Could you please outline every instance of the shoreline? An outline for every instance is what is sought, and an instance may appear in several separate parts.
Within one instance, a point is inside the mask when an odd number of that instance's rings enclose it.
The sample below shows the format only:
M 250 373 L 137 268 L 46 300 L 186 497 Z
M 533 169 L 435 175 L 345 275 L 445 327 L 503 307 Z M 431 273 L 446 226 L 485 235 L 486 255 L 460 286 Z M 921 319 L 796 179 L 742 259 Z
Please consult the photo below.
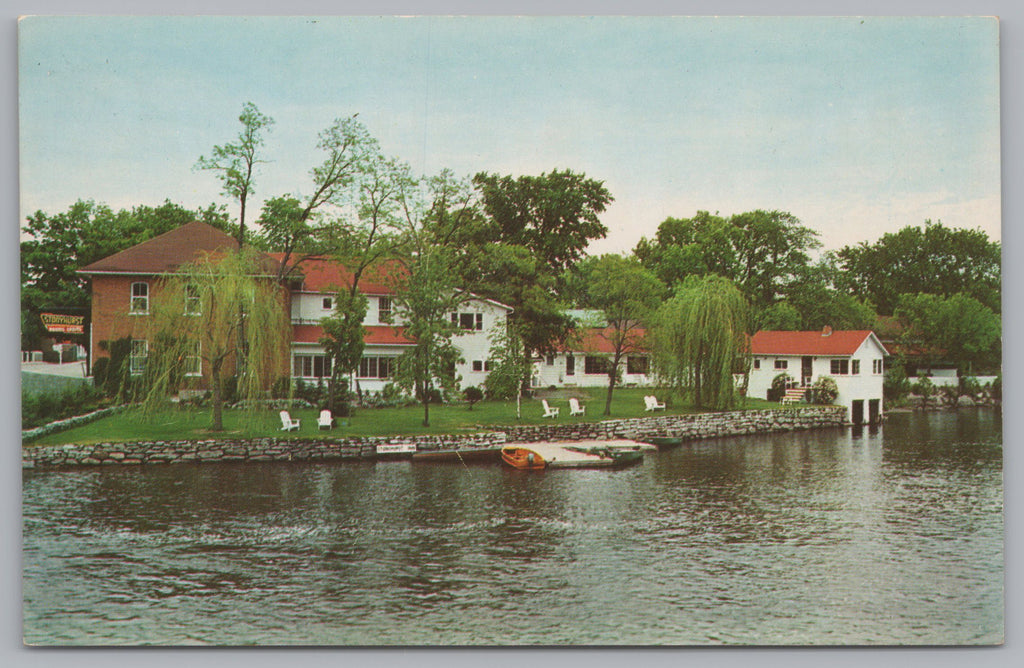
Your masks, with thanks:
M 335 438 L 264 438 L 111 442 L 83 445 L 22 445 L 22 469 L 58 469 L 97 466 L 120 466 L 218 462 L 319 461 L 355 460 L 368 461 L 403 456 L 449 449 L 481 449 L 497 447 L 506 442 L 572 441 L 659 438 L 680 438 L 686 441 L 718 437 L 846 427 L 846 408 L 838 406 L 813 407 L 678 415 L 663 415 L 607 420 L 592 423 L 503 426 L 472 434 L 419 435 L 415 436 L 354 436 Z

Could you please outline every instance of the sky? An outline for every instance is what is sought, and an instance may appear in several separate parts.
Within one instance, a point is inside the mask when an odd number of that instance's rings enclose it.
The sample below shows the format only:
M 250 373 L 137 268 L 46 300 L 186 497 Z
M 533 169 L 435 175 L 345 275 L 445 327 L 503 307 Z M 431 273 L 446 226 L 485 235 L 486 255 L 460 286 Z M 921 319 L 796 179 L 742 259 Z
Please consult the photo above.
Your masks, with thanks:
M 615 200 L 601 217 L 610 233 L 588 249 L 593 253 L 629 251 L 668 217 L 690 217 L 701 209 L 728 215 L 756 209 L 785 210 L 819 233 L 826 250 L 864 241 L 930 219 L 955 227 L 978 228 L 1000 240 L 999 27 L 995 18 L 486 17 L 62 17 L 24 18 L 19 27 L 20 212 L 22 221 L 35 210 L 58 213 L 80 198 L 105 203 L 116 209 L 170 200 L 191 208 L 222 202 L 234 216 L 238 206 L 222 195 L 215 174 L 194 169 L 198 157 L 238 136 L 240 108 L 249 100 L 276 121 L 263 149 L 267 162 L 257 174 L 252 220 L 263 197 L 311 192 L 310 169 L 321 162 L 316 135 L 336 118 L 357 114 L 384 151 L 428 175 L 447 168 L 464 177 L 483 171 L 521 176 L 568 168 L 604 182 Z

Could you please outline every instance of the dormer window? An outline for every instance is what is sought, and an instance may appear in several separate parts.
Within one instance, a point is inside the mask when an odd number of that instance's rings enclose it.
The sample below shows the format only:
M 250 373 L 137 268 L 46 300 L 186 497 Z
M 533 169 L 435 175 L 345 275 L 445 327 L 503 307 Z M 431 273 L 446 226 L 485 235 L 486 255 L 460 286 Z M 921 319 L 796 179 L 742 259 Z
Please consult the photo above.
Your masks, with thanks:
M 149 287 L 147 282 L 133 282 L 131 287 L 130 314 L 148 314 L 149 310 Z

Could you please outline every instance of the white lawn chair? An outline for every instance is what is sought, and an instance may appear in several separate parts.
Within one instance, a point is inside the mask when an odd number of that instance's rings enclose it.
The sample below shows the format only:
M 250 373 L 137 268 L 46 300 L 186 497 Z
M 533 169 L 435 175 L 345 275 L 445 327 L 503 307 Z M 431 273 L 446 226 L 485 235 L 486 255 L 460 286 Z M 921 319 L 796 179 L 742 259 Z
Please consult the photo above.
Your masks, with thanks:
M 286 431 L 291 431 L 298 430 L 300 426 L 300 419 L 291 419 L 289 412 L 285 410 L 280 411 L 280 416 L 282 424 L 281 430 Z
M 318 425 L 319 429 L 331 429 L 333 426 L 333 418 L 330 410 L 321 410 L 318 420 Z
M 585 406 L 581 406 L 578 399 L 574 398 L 569 398 L 570 414 L 572 416 L 585 414 Z
M 543 417 L 548 418 L 546 417 L 556 418 L 559 414 L 560 408 L 556 407 L 553 408 L 549 406 L 548 402 L 546 400 L 542 400 L 544 411 Z
M 656 396 L 650 395 L 644 397 L 645 406 L 645 410 L 649 412 L 657 410 L 665 410 L 665 404 L 657 402 Z

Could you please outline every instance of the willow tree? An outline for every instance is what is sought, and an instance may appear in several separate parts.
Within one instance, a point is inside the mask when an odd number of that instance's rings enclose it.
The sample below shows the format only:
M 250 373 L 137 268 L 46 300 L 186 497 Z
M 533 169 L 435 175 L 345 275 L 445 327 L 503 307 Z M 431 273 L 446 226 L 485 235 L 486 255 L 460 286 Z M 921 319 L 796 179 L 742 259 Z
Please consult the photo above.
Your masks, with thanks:
M 738 401 L 732 374 L 745 369 L 749 350 L 748 337 L 749 307 L 743 295 L 731 281 L 716 275 L 709 275 L 699 279 L 691 277 L 680 286 L 671 300 L 662 305 L 655 317 L 653 331 L 654 351 L 659 375 L 692 397 L 695 408 L 728 409 L 734 407 Z
M 167 396 L 202 379 L 208 381 L 211 392 L 212 414 L 211 431 L 222 431 L 223 382 L 233 368 L 238 380 L 237 394 L 240 398 L 251 400 L 264 397 L 273 382 L 287 367 L 289 332 L 284 291 L 274 279 L 274 271 L 260 254 L 245 248 L 238 251 L 205 255 L 194 262 L 182 266 L 172 275 L 163 280 L 154 304 L 149 339 L 151 343 L 146 366 L 147 390 L 143 404 L 148 413 L 162 405 Z M 239 346 L 244 346 L 245 354 L 240 354 Z

